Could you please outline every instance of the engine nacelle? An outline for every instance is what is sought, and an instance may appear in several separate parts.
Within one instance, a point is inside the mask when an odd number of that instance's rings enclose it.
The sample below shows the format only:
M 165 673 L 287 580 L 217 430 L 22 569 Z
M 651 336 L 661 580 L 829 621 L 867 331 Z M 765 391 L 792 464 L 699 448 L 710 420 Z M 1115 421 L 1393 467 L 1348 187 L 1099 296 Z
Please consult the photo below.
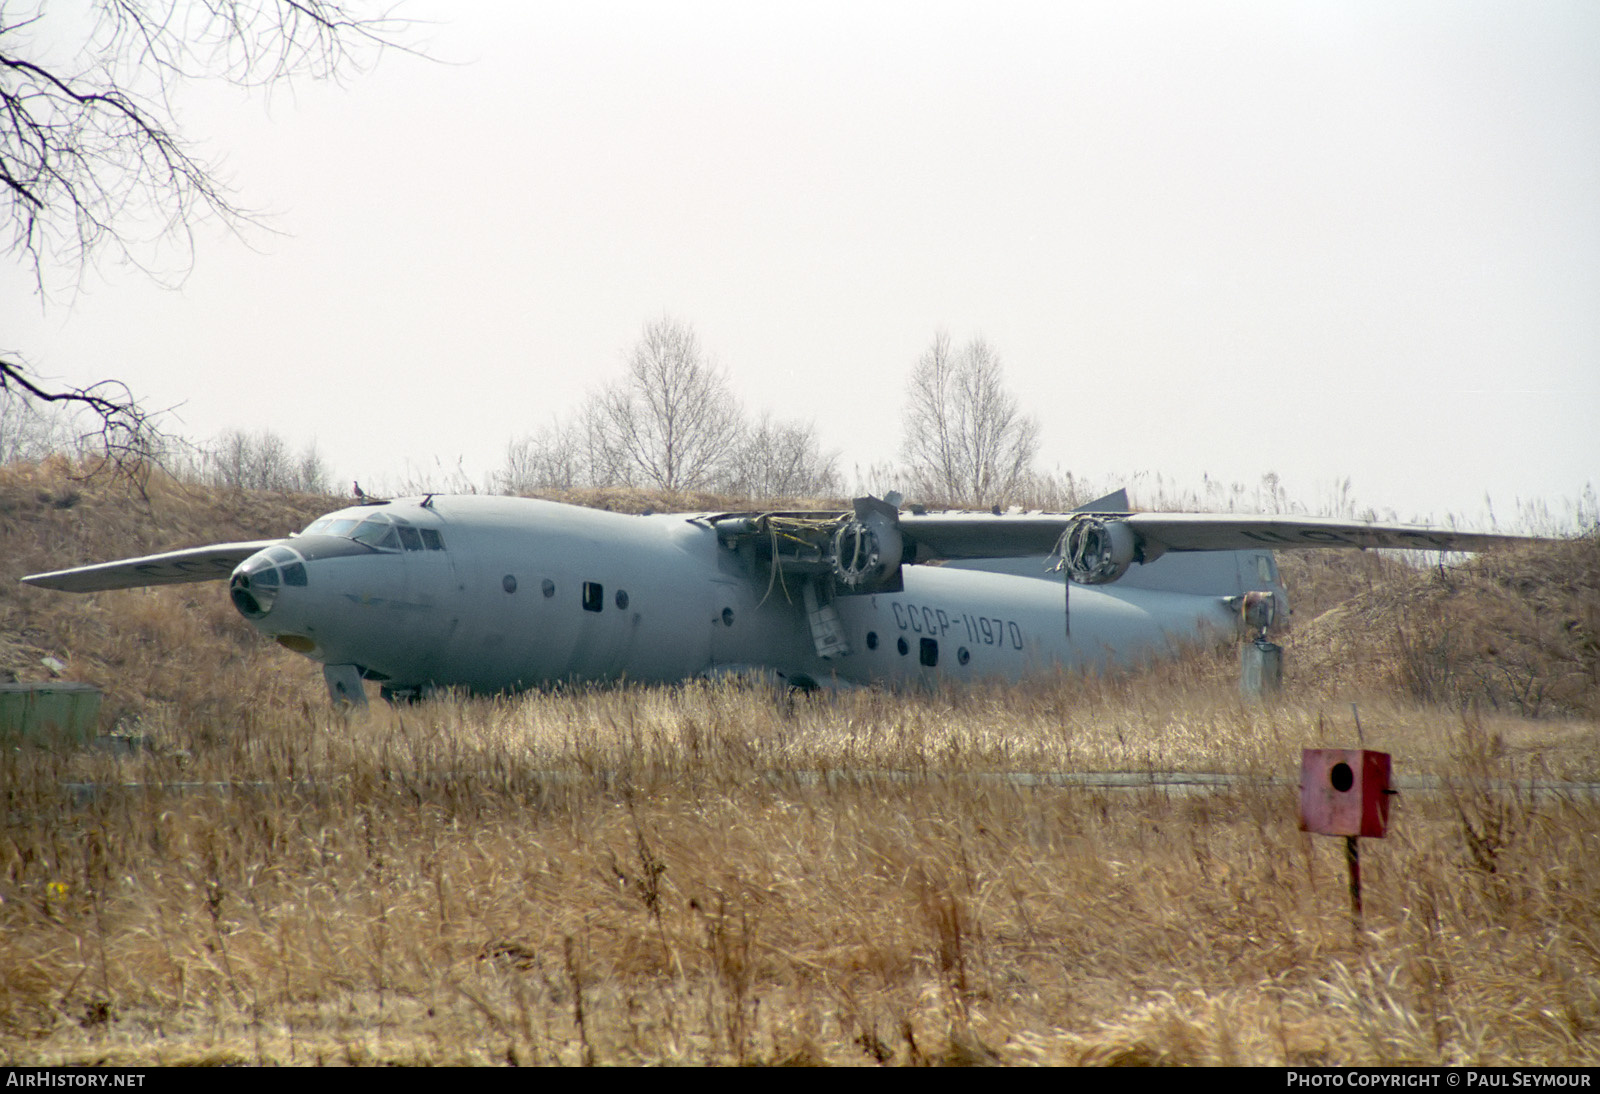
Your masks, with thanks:
M 1137 543 L 1134 533 L 1125 522 L 1091 517 L 1082 517 L 1073 521 L 1062 537 L 1060 546 L 1061 566 L 1073 582 L 1090 585 L 1114 582 L 1124 574 L 1137 557 Z
M 841 524 L 833 536 L 832 553 L 836 580 L 851 591 L 863 591 L 888 581 L 896 572 L 903 558 L 903 539 L 894 517 L 880 512 L 861 512 L 858 508 L 858 516 Z

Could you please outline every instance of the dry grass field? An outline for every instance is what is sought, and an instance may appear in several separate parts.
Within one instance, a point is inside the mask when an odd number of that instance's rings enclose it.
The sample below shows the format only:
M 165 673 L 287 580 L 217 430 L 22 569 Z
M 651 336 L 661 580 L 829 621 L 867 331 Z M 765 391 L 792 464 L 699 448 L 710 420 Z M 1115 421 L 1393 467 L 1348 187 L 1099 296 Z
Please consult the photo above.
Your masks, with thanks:
M 69 750 L 8 743 L 0 759 L 0 1063 L 484 1063 L 1180 1064 L 1595 1063 L 1600 1049 L 1600 798 L 1526 783 L 1600 781 L 1600 550 L 1593 538 L 1438 572 L 1336 557 L 1289 572 L 1300 600 L 1346 613 L 1297 621 L 1285 698 L 1262 706 L 1240 702 L 1233 650 L 1195 650 L 1182 660 L 1111 678 L 1062 677 L 1019 688 L 793 699 L 727 685 L 542 694 L 333 715 L 313 665 L 256 639 L 214 585 L 71 597 L 16 586 L 21 572 L 191 543 L 282 533 L 330 506 L 326 500 L 231 497 L 156 483 L 146 503 L 67 483 L 60 468 L 0 469 L 0 669 L 33 676 L 44 653 L 109 691 L 108 723 L 138 743 Z M 1398 774 L 1438 776 L 1441 789 L 1401 794 L 1389 839 L 1363 841 L 1366 910 L 1358 928 L 1350 916 L 1341 841 L 1299 832 L 1294 784 L 1301 747 L 1356 745 L 1355 701 L 1367 746 L 1392 751 Z M 1234 773 L 1250 777 L 1217 789 L 1061 787 L 1049 776 L 1084 771 Z

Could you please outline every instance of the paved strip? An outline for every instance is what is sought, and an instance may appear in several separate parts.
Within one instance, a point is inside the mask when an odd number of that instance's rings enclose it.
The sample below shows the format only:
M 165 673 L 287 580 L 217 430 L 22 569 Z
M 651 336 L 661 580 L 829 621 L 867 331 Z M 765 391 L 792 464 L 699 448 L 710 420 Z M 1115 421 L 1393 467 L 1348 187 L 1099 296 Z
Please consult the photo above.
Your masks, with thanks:
M 1298 789 L 1298 777 L 1243 773 L 1155 771 L 1147 772 L 961 772 L 833 769 L 829 770 L 769 770 L 763 774 L 768 784 L 810 786 L 825 784 L 831 788 L 868 787 L 885 784 L 910 785 L 960 781 L 1012 786 L 1021 789 L 1097 789 L 1131 791 L 1154 790 L 1183 793 L 1199 793 L 1251 788 Z M 342 780 L 323 782 L 298 780 L 291 782 L 253 781 L 188 781 L 96 783 L 68 782 L 60 784 L 75 806 L 83 807 L 109 793 L 226 794 L 281 792 L 327 793 L 341 790 Z M 1479 780 L 1420 775 L 1399 777 L 1396 781 L 1399 793 L 1489 792 L 1547 798 L 1600 799 L 1600 782 L 1548 780 L 1487 779 Z M 555 783 L 596 783 L 609 788 L 629 781 L 615 772 L 538 771 L 523 777 L 529 781 Z M 506 782 L 506 773 L 469 773 L 489 785 Z

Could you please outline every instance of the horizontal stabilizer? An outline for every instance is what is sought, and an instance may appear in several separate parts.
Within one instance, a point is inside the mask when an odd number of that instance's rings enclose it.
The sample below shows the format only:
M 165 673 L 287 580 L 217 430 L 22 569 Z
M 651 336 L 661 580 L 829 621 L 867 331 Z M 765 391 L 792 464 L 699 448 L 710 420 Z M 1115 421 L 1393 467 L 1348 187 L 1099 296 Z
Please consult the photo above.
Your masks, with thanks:
M 264 540 L 213 545 L 27 576 L 20 579 L 27 584 L 60 591 L 86 592 L 227 579 L 238 564 L 259 551 L 286 542 L 281 539 Z

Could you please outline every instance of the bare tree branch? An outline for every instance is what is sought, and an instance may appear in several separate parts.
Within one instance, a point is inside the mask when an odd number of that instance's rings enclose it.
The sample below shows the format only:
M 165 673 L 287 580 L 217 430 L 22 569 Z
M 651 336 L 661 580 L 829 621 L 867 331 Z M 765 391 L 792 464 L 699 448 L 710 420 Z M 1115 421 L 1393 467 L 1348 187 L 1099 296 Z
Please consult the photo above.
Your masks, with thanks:
M 61 267 L 81 273 L 104 250 L 148 270 L 141 258 L 156 244 L 176 240 L 192 258 L 191 225 L 213 215 L 236 229 L 252 221 L 251 214 L 233 201 L 213 166 L 198 156 L 174 126 L 167 93 L 179 82 L 210 78 L 248 87 L 266 86 L 299 75 L 322 79 L 361 65 L 394 42 L 404 24 L 388 15 L 360 16 L 339 0 L 96 0 L 87 32 L 69 16 L 50 19 L 43 9 L 19 18 L 0 0 L 0 205 L 9 230 L 8 250 L 31 266 L 36 283 L 43 290 L 48 270 Z M 47 32 L 78 37 L 74 49 L 46 48 Z
M 150 413 L 141 408 L 125 385 L 117 381 L 104 381 L 85 387 L 55 391 L 41 386 L 26 376 L 23 367 L 16 362 L 0 359 L 0 393 L 30 401 L 50 404 L 88 412 L 94 424 L 78 437 L 78 448 L 84 452 L 94 452 L 100 462 L 89 470 L 108 470 L 116 477 L 129 479 L 142 487 L 151 466 L 159 457 L 165 439 Z
M 407 25 L 384 11 L 365 16 L 344 0 L 92 0 L 85 12 L 76 4 L 59 16 L 45 0 L 23 15 L 12 0 L 0 0 L 0 236 L 8 253 L 27 265 L 41 294 L 49 272 L 61 267 L 81 279 L 95 258 L 105 252 L 157 275 L 142 259 L 163 243 L 177 242 L 192 264 L 194 223 L 212 216 L 237 230 L 252 221 L 252 214 L 234 202 L 214 167 L 197 155 L 175 126 L 168 94 L 180 82 L 209 78 L 247 87 L 262 87 L 300 75 L 321 79 L 361 66 L 384 48 L 401 48 L 395 37 Z M 119 474 L 133 474 L 158 453 L 163 437 L 125 386 L 112 380 L 53 392 L 29 379 L 20 363 L 0 360 L 0 391 L 22 400 L 73 406 L 99 422 L 85 438 Z

